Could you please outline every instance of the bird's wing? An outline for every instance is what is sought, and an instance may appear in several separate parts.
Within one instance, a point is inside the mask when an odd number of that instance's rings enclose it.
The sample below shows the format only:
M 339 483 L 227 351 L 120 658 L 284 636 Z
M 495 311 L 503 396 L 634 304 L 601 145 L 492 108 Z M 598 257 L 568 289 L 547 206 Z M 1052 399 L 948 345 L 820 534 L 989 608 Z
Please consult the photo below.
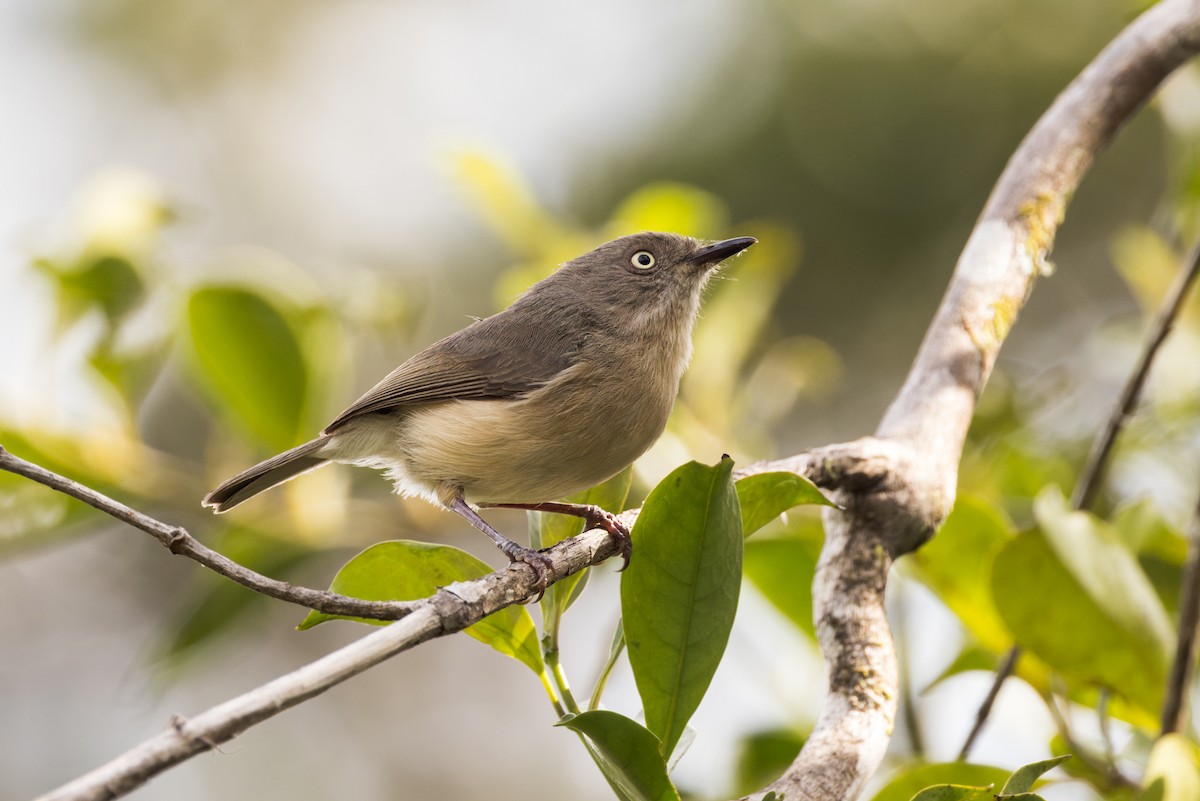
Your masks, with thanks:
M 544 385 L 577 361 L 581 339 L 551 326 L 513 327 L 503 314 L 476 323 L 420 352 L 401 365 L 338 416 L 324 431 L 331 432 L 356 417 L 409 405 L 460 399 L 511 399 Z

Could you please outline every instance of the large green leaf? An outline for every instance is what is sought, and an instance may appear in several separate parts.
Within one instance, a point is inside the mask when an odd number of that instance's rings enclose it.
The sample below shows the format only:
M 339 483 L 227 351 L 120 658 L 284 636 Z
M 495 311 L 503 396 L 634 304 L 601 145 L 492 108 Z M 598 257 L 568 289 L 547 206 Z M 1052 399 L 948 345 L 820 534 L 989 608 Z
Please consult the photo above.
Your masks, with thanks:
M 471 580 L 493 572 L 490 566 L 466 552 L 450 546 L 397 539 L 373 545 L 351 559 L 336 575 L 330 587 L 331 591 L 352 597 L 368 600 L 414 600 L 430 596 L 440 587 L 459 581 Z M 506 655 L 516 658 L 541 676 L 544 666 L 532 618 L 524 607 L 511 606 L 500 610 L 463 631 L 470 636 Z M 303 630 L 332 619 L 350 619 L 374 625 L 386 625 L 388 621 L 382 621 L 331 615 L 312 610 L 298 627 Z
M 1161 603 L 1135 560 L 1106 526 L 1085 513 L 1069 511 L 1059 493 L 1042 493 L 1034 506 L 1041 527 L 1014 538 L 1002 548 L 993 561 L 992 590 L 998 611 L 1018 643 L 1069 678 L 1107 687 L 1151 715 L 1158 709 L 1170 656 L 1172 636 Z
M 832 502 L 809 480 L 803 476 L 789 472 L 770 472 L 748 476 L 737 481 L 736 486 L 741 512 L 744 537 L 748 537 L 790 509 L 802 504 L 834 506 Z
M 948 783 L 979 786 L 990 785 L 998 785 L 1004 782 L 1009 775 L 1008 771 L 992 766 L 956 762 L 952 763 L 920 764 L 908 765 L 890 777 L 886 785 L 875 794 L 871 801 L 909 801 L 916 795 L 930 786 Z
M 823 531 L 819 519 L 797 517 L 790 521 L 786 530 L 777 535 L 753 538 L 745 543 L 744 558 L 744 575 L 771 603 L 802 631 L 810 637 L 815 637 L 812 610 L 812 583 L 823 540 Z
M 219 407 L 262 443 L 278 450 L 295 444 L 308 389 L 308 370 L 296 332 L 282 309 L 263 295 L 245 288 L 230 286 L 209 286 L 194 290 L 187 302 L 187 331 L 197 379 Z
M 670 781 L 659 741 L 649 730 L 634 721 L 617 713 L 604 710 L 594 710 L 565 718 L 557 724 L 573 730 L 587 737 L 592 746 L 589 750 L 606 778 L 624 801 L 679 801 L 680 796 Z
M 566 515 L 533 512 L 529 514 L 531 546 L 536 549 L 547 548 L 582 532 L 584 524 L 582 519 Z M 632 465 L 601 484 L 570 497 L 566 500 L 573 503 L 595 505 L 615 514 L 622 511 L 632 483 Z M 573 575 L 561 580 L 548 588 L 541 601 L 541 606 L 546 631 L 556 631 L 561 616 L 579 595 L 586 581 L 589 570 L 583 570 Z
M 736 610 L 741 576 L 743 534 L 737 495 L 731 480 L 732 462 L 727 456 L 713 468 L 691 461 L 672 472 L 649 494 L 633 530 L 634 558 L 622 577 L 621 592 L 623 623 L 632 670 L 644 706 L 647 728 L 658 737 L 668 758 L 712 679 L 725 648 Z

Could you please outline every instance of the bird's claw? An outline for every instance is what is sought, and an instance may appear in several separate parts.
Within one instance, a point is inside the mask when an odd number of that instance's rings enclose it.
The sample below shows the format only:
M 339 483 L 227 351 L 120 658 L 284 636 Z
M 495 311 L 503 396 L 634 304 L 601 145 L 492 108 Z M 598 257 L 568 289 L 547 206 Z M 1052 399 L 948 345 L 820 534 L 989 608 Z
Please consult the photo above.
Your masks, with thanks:
M 527 565 L 533 570 L 535 578 L 534 586 L 538 594 L 524 603 L 537 603 L 542 599 L 549 585 L 549 580 L 553 570 L 553 563 L 549 556 L 539 551 L 528 548 L 519 547 L 506 554 L 512 563 L 522 563 Z
M 632 541 L 630 528 L 617 516 L 597 506 L 592 506 L 585 518 L 585 529 L 601 528 L 607 531 L 617 544 L 624 561 L 622 566 L 617 572 L 624 571 L 629 565 L 632 553 Z

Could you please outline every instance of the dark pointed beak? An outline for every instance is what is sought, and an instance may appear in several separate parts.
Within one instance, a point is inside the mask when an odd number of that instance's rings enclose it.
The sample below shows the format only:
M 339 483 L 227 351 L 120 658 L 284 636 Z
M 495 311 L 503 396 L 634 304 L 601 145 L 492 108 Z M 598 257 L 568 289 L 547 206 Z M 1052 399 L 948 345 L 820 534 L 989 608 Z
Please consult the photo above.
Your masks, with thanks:
M 713 243 L 702 247 L 692 254 L 688 261 L 697 264 L 715 264 L 741 252 L 757 242 L 755 237 L 737 237 Z

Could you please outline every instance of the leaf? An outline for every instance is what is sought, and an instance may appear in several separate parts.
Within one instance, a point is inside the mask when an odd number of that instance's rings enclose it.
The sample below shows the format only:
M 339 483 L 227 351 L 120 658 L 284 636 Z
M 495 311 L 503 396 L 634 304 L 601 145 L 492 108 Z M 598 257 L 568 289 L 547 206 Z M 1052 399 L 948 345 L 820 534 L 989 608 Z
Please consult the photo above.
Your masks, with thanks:
M 295 444 L 308 387 L 308 369 L 295 331 L 282 310 L 263 295 L 243 288 L 228 286 L 209 286 L 194 290 L 187 303 L 187 334 L 190 341 L 196 378 L 222 411 L 231 414 L 234 420 L 265 445 L 281 450 Z
M 1162 736 L 1155 744 L 1150 754 L 1142 781 L 1143 790 L 1138 797 L 1138 801 L 1194 801 L 1200 797 L 1200 753 L 1195 745 L 1182 735 L 1173 733 Z
M 535 549 L 547 548 L 564 540 L 578 535 L 583 531 L 584 521 L 580 518 L 564 515 L 535 512 L 529 512 L 531 545 Z M 630 466 L 605 482 L 568 498 L 571 503 L 595 505 L 613 513 L 618 513 L 623 509 L 632 483 L 633 472 Z M 550 586 L 541 600 L 541 607 L 547 632 L 555 630 L 562 615 L 578 597 L 591 569 L 585 569 Z
M 1034 505 L 1042 528 L 1024 533 L 1008 543 L 994 559 L 991 584 L 997 608 L 1017 642 L 1068 678 L 1106 687 L 1130 702 L 1148 717 L 1157 715 L 1170 656 L 1172 637 L 1163 607 L 1133 556 L 1121 546 L 1108 527 L 1086 514 L 1068 511 L 1060 495 L 1043 493 Z
M 964 801 L 981 797 L 990 793 L 994 785 L 977 786 L 949 784 L 941 784 L 928 787 L 920 791 L 912 797 L 911 801 Z
M 594 748 L 589 750 L 607 779 L 622 796 L 630 801 L 679 801 L 680 796 L 670 781 L 659 741 L 649 730 L 623 715 L 605 710 L 595 710 L 563 718 L 557 725 L 571 729 L 587 737 Z
M 949 783 L 976 785 L 980 786 L 1001 784 L 1008 776 L 1009 772 L 997 767 L 959 762 L 952 763 L 918 764 L 906 766 L 889 777 L 887 784 L 874 795 L 871 801 L 910 801 L 916 794 L 933 785 Z
M 906 561 L 907 568 L 949 607 L 978 642 L 990 651 L 997 653 L 1004 651 L 1011 645 L 1011 637 L 993 602 L 988 581 L 988 573 L 994 553 L 1015 536 L 1013 525 L 994 504 L 981 498 L 962 495 L 957 500 L 951 513 L 937 534 Z
M 823 540 L 822 524 L 817 518 L 792 519 L 786 530 L 778 535 L 753 539 L 745 542 L 743 570 L 745 576 L 755 588 L 790 621 L 811 638 L 815 638 L 812 610 L 812 583 Z
M 744 536 L 748 537 L 790 509 L 801 504 L 835 506 L 807 477 L 789 472 L 771 472 L 752 475 L 741 479 L 735 484 L 740 506 Z
M 1028 764 L 1013 772 L 1002 787 L 1000 795 L 1016 795 L 1029 792 L 1038 778 L 1055 767 L 1071 758 L 1071 754 L 1067 754 L 1054 757 L 1050 759 Z
M 34 265 L 56 280 L 61 295 L 62 307 L 69 316 L 77 316 L 93 306 L 100 307 L 111 327 L 139 303 L 145 292 L 145 285 L 135 266 L 125 257 L 104 254 L 81 257 L 77 262 L 66 264 L 47 259 L 35 260 Z
M 336 575 L 330 587 L 333 592 L 367 600 L 414 600 L 430 596 L 441 586 L 477 578 L 493 572 L 490 566 L 466 552 L 450 546 L 404 540 L 394 540 L 373 545 L 352 558 Z M 542 675 L 544 665 L 535 628 L 530 614 L 522 607 L 511 606 L 500 610 L 464 630 L 466 634 L 502 653 L 521 661 L 537 674 Z M 328 620 L 347 619 L 374 625 L 386 625 L 390 622 L 334 615 L 311 611 L 297 628 L 305 630 Z
M 1058 557 L 1102 609 L 1126 630 L 1145 632 L 1145 645 L 1156 649 L 1165 666 L 1170 663 L 1175 643 L 1173 628 L 1149 581 L 1133 556 L 1121 543 L 1119 536 L 1111 527 L 1087 513 L 1071 510 L 1057 488 L 1046 488 L 1036 499 L 1034 509 L 1036 519 Z
M 692 461 L 676 469 L 651 492 L 633 529 L 633 561 L 622 575 L 621 592 L 623 623 L 631 666 L 644 707 L 648 729 L 662 741 L 664 756 L 669 756 L 712 679 L 725 648 L 736 611 L 741 575 L 743 537 L 737 495 L 731 480 L 732 462 L 727 456 L 713 468 Z

